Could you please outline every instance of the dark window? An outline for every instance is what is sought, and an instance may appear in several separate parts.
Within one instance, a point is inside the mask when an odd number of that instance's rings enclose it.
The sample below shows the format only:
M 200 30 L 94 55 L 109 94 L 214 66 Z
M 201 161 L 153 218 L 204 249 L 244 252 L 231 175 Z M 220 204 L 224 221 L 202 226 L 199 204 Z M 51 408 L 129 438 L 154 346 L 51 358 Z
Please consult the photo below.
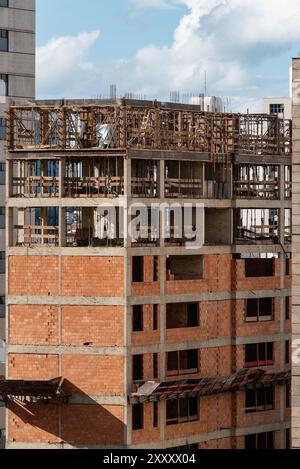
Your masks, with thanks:
M 6 167 L 5 163 L 0 163 L 0 185 L 5 185 L 5 171 Z
M 198 327 L 199 325 L 199 304 L 197 303 L 190 303 L 192 304 L 187 304 L 187 323 L 188 327 Z
M 246 410 L 246 413 L 250 413 L 266 411 L 273 410 L 274 408 L 274 390 L 273 386 L 268 386 L 268 387 L 256 389 L 251 389 L 246 391 L 245 398 L 246 402 L 245 406 Z
M 158 330 L 158 305 L 156 304 L 154 305 L 153 306 L 153 330 Z
M 273 314 L 274 298 L 259 298 L 254 299 L 246 299 L 246 322 L 260 322 L 269 321 L 273 320 Z
M 177 376 L 189 374 L 197 374 L 199 370 L 198 357 L 198 350 L 189 350 L 187 351 L 183 351 L 169 352 L 167 355 L 167 376 Z
M 0 7 L 8 7 L 9 5 L 9 0 L 0 0 Z
M 144 426 L 144 409 L 143 404 L 136 404 L 132 406 L 132 430 L 142 430 Z
M 245 366 L 248 367 L 264 366 L 273 365 L 273 343 L 269 343 L 253 344 L 247 344 L 245 347 Z
M 139 332 L 143 331 L 143 306 L 141 305 L 136 305 L 138 306 L 133 306 L 133 332 Z
M 177 400 L 171 400 L 167 401 L 166 412 L 166 421 L 168 426 L 173 425 L 181 424 L 195 421 L 199 420 L 199 400 L 196 396 L 195 398 L 184 398 Z
M 8 31 L 6 30 L 0 29 L 0 52 L 8 52 Z
M 133 283 L 140 283 L 144 281 L 144 258 L 140 256 L 136 256 L 134 257 L 133 258 L 132 266 L 133 270 Z
M 270 114 L 283 114 L 285 109 L 285 108 L 284 104 L 280 104 L 276 103 L 277 104 L 270 104 Z
M 166 319 L 167 329 L 174 329 L 194 327 L 199 327 L 199 303 L 179 303 L 177 304 L 168 304 L 166 308 Z
M 169 281 L 176 280 L 174 281 L 187 280 L 194 280 L 203 279 L 203 264 L 204 266 L 203 256 L 169 256 L 167 259 L 167 280 Z
M 286 408 L 290 408 L 291 406 L 291 387 L 289 383 L 287 383 L 286 386 L 285 390 L 286 392 Z
M 254 450 L 260 449 L 265 450 L 270 449 L 274 449 L 274 435 L 273 431 L 268 433 L 263 433 L 250 435 L 246 435 L 245 438 L 245 449 Z
M 0 229 L 4 229 L 5 227 L 5 207 L 0 207 Z
M 0 72 L 0 96 L 8 96 L 8 87 L 9 79 L 7 74 L 1 74 Z
M 133 358 L 133 381 L 142 381 L 143 379 L 143 355 L 134 355 Z
M 5 272 L 5 268 L 6 260 L 5 251 L 0 251 L 0 274 L 4 274 Z
M 159 280 L 159 258 L 156 256 L 154 256 L 153 261 L 153 281 L 156 282 Z
M 286 320 L 289 320 L 290 318 L 290 297 L 285 297 L 285 314 Z
M 255 259 L 245 259 L 245 274 L 246 278 L 261 277 L 270 277 L 274 276 L 274 260 L 272 259 L 262 259 L 259 258 Z
M 156 379 L 158 378 L 158 354 L 156 353 L 154 354 L 153 355 L 153 378 Z
M 285 363 L 288 364 L 290 363 L 290 354 L 291 356 L 290 349 L 290 341 L 286 341 L 285 344 Z
M 288 258 L 286 260 L 286 276 L 292 275 L 291 274 L 291 270 L 290 268 L 291 264 L 291 260 L 292 259 Z
M 0 299 L 0 318 L 4 318 L 5 316 L 5 296 L 1 296 Z
M 4 118 L 0 118 L 0 140 L 5 141 L 6 139 L 6 119 Z
M 153 427 L 156 428 L 158 427 L 158 402 L 154 402 L 153 405 Z

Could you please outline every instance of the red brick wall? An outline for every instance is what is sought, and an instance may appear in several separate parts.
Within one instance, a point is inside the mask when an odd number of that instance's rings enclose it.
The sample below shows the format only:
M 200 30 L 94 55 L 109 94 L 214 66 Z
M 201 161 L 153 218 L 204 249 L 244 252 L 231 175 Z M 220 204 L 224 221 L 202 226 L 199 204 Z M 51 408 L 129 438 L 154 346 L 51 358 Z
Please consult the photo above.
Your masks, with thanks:
M 29 404 L 25 407 L 15 403 L 9 403 L 8 420 L 8 436 L 9 442 L 28 443 L 35 443 L 52 444 L 60 442 L 59 433 L 59 408 L 57 405 L 43 404 Z
M 216 440 L 212 440 L 205 442 L 200 443 L 199 448 L 202 450 L 219 450 L 217 449 L 224 450 L 228 450 L 233 449 L 232 446 L 232 439 L 230 438 L 221 438 L 223 439 Z
M 62 376 L 69 382 L 65 389 L 71 393 L 79 394 L 84 393 L 90 395 L 117 396 L 124 395 L 124 357 L 120 356 L 106 356 L 76 355 L 64 355 L 62 358 Z
M 124 346 L 124 308 L 116 306 L 64 306 L 62 309 L 62 344 L 75 346 L 84 344 L 89 342 L 94 346 Z
M 124 259 L 121 257 L 72 257 L 62 257 L 62 296 L 80 296 L 87 297 L 91 296 L 102 297 L 119 297 L 124 295 Z
M 17 441 L 22 443 L 51 444 L 63 442 L 74 446 L 81 445 L 105 445 L 110 446 L 117 445 L 119 446 L 124 444 L 124 408 L 119 406 L 81 405 L 62 405 L 60 409 L 58 405 L 44 404 L 30 404 L 25 407 L 10 402 L 9 407 L 9 430 L 8 434 L 9 442 Z M 61 411 L 61 436 L 59 433 L 59 414 Z
M 9 379 L 14 380 L 48 380 L 53 379 L 59 377 L 58 355 L 51 355 L 9 354 L 8 359 L 8 363 Z
M 78 405 L 74 406 L 64 406 L 62 412 L 62 437 L 64 441 L 74 445 L 105 445 L 109 447 L 123 445 L 125 428 L 124 421 L 124 409 L 120 406 L 111 406 Z
M 58 293 L 58 258 L 53 256 L 9 256 L 9 263 L 8 290 L 10 295 L 31 296 L 56 296 Z
M 58 328 L 58 310 L 57 306 L 45 305 L 9 305 L 9 340 L 11 344 L 22 345 L 56 345 L 59 343 Z
M 214 348 L 201 348 L 200 353 L 200 361 L 201 377 L 206 377 L 204 376 L 211 377 L 220 375 L 223 376 L 227 376 L 231 375 L 232 371 L 232 367 L 231 346 L 224 346 L 226 347 Z

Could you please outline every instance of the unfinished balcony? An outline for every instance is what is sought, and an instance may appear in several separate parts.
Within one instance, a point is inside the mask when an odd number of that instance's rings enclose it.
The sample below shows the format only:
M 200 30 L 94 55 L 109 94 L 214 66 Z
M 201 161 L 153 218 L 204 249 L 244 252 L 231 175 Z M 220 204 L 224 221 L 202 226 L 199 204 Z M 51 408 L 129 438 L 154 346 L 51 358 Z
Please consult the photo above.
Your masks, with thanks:
M 124 237 L 122 234 L 122 214 L 118 208 L 116 210 L 108 208 L 74 208 L 67 208 L 64 212 L 62 232 L 62 245 L 68 247 L 99 247 L 103 248 L 110 247 L 124 247 Z
M 16 209 L 10 209 L 10 221 L 12 225 L 9 231 L 9 245 L 19 247 L 27 247 L 44 246 L 55 247 L 59 245 L 59 233 L 58 208 L 38 208 Z
M 176 199 L 227 199 L 231 197 L 231 169 L 230 165 L 217 163 L 213 164 L 193 162 L 177 161 L 166 161 L 165 174 L 165 197 Z
M 58 176 L 59 172 L 59 162 L 54 160 L 36 161 L 25 161 L 21 160 L 11 162 L 10 169 L 10 197 L 17 198 L 51 198 L 59 196 L 59 188 L 60 180 Z
M 76 198 L 114 198 L 124 195 L 124 160 L 120 158 L 91 157 L 80 160 L 76 159 L 67 159 L 65 169 L 65 176 L 63 180 L 63 197 Z
M 235 232 L 235 240 L 236 244 L 263 244 L 267 245 L 278 244 L 280 243 L 279 230 L 279 209 L 242 209 L 235 211 L 235 218 L 234 222 Z
M 267 165 L 265 166 L 239 165 L 235 170 L 234 193 L 234 197 L 238 199 L 248 199 L 271 200 L 278 200 L 280 197 L 280 190 L 279 167 Z
M 165 172 L 165 198 L 186 198 L 195 199 L 203 197 L 203 173 L 204 167 L 202 163 L 178 161 L 166 161 Z
M 139 211 L 136 211 L 136 215 L 131 215 L 131 222 L 129 222 L 134 224 L 128 227 L 128 234 L 131 240 L 131 246 L 136 248 L 139 247 L 158 247 L 160 244 L 159 221 L 155 219 L 153 221 L 153 213 L 151 209 L 148 209 L 148 215 L 146 211 L 145 219 L 136 220 L 136 216 L 139 216 Z
M 190 207 L 189 211 L 186 207 L 180 207 L 179 205 L 166 209 L 164 213 L 163 229 L 164 243 L 166 247 L 181 247 L 189 245 L 201 247 L 204 245 L 228 245 L 232 244 L 232 230 L 233 226 L 232 219 L 232 209 L 221 209 L 205 208 L 199 209 L 195 207 Z
M 159 194 L 158 182 L 159 180 L 159 162 L 154 160 L 143 160 L 133 159 L 131 163 L 131 177 L 132 196 L 135 198 L 157 198 Z
M 14 160 L 10 161 L 10 188 L 9 195 L 13 198 L 56 198 L 60 197 L 67 198 L 115 198 L 124 195 L 124 162 L 123 158 L 90 157 L 81 159 L 63 158 L 59 160 Z

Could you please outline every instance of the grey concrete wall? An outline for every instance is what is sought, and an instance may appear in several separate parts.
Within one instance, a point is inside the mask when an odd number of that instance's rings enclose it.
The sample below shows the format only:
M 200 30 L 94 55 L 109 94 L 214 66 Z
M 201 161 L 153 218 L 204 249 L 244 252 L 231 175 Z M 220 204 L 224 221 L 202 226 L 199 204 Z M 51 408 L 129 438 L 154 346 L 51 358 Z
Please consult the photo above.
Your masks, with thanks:
M 0 103 L 0 117 L 4 117 L 6 107 L 11 98 L 21 100 L 35 97 L 35 0 L 10 0 L 9 4 L 9 8 L 0 7 L 0 29 L 8 30 L 8 52 L 0 52 L 0 74 L 5 74 L 9 75 L 8 97 L 5 104 Z M 0 251 L 5 251 L 5 229 L 0 229 Z M 0 318 L 0 341 L 5 339 L 5 319 Z M 0 407 L 0 431 L 4 429 L 5 425 L 5 409 Z M 5 207 L 5 187 L 0 185 L 0 207 Z M 5 296 L 5 276 L 0 274 L 0 296 Z M 5 142 L 0 141 L 0 163 L 5 161 Z M 0 375 L 5 375 L 5 367 L 0 362 Z

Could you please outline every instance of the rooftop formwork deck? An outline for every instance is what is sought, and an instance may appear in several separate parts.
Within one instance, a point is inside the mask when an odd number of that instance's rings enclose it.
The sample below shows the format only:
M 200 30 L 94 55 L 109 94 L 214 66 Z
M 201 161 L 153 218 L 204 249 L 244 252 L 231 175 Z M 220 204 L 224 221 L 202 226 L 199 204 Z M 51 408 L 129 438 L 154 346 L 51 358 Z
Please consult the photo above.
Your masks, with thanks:
M 168 151 L 195 152 L 220 157 L 237 155 L 268 156 L 289 156 L 291 152 L 291 121 L 281 121 L 277 116 L 241 114 L 221 114 L 200 112 L 198 106 L 178 106 L 156 102 L 133 102 L 124 100 L 108 104 L 66 104 L 15 106 L 10 107 L 8 118 L 8 150 L 69 150 L 107 148 L 151 149 Z

